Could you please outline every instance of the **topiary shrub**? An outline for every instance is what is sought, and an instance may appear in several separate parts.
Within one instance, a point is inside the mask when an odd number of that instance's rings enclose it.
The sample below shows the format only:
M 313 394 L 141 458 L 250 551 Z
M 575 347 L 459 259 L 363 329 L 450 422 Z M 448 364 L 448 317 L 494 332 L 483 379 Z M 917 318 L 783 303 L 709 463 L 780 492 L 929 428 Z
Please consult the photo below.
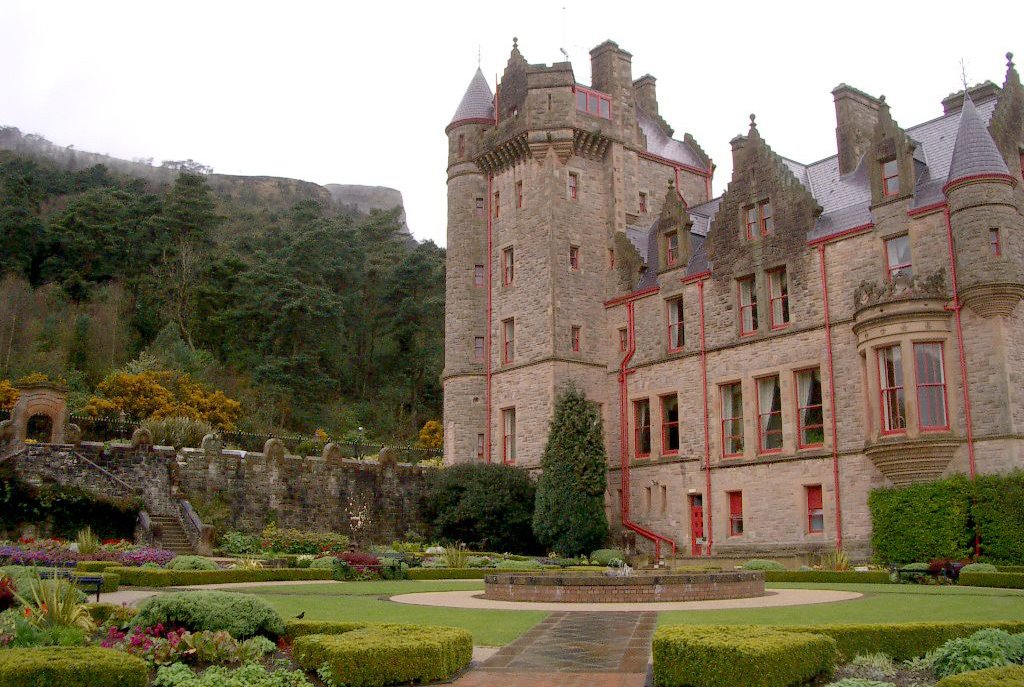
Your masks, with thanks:
M 588 400 L 581 391 L 570 385 L 557 399 L 547 442 L 541 461 L 541 475 L 538 482 L 532 528 L 540 543 L 563 556 L 578 556 L 594 550 L 608 537 L 608 524 L 604 506 L 604 494 L 606 489 L 607 458 L 605 450 L 601 417 L 596 404 Z
M 533 533 L 532 524 L 536 487 L 525 470 L 502 464 L 460 464 L 436 471 L 429 475 L 423 513 L 435 537 L 443 540 L 463 542 L 475 549 L 482 550 L 538 553 L 541 549 Z
M 336 634 L 314 634 L 297 637 L 293 644 L 293 658 L 300 667 L 308 671 L 315 671 L 325 666 L 333 682 L 350 687 L 379 687 L 392 684 L 424 683 L 446 680 L 467 667 L 472 659 L 472 635 L 466 630 L 447 627 L 407 625 L 370 625 Z
M 999 667 L 963 673 L 944 678 L 937 683 L 934 687 L 1024 687 L 1024 666 L 1013 666 Z
M 760 559 L 753 559 L 743 564 L 742 568 L 746 570 L 775 571 L 784 571 L 786 570 L 785 566 L 775 561 Z
M 998 568 L 995 565 L 987 563 L 972 563 L 963 567 L 960 571 L 961 573 L 965 572 L 972 573 L 970 572 L 979 573 L 992 573 L 999 572 Z
M 121 687 L 145 687 L 148 683 L 148 669 L 144 660 L 120 651 L 95 647 L 52 647 L 48 648 L 12 649 L 0 650 L 0 685 L 32 687 L 107 687 L 114 685 Z
M 143 602 L 132 624 L 138 627 L 147 627 L 158 624 L 169 626 L 180 626 L 192 631 L 226 631 L 239 640 L 258 635 L 277 637 L 284 633 L 284 624 L 277 612 L 261 599 L 251 595 L 214 591 L 181 592 L 158 595 Z
M 209 559 L 201 556 L 187 555 L 178 555 L 166 565 L 166 569 L 173 570 L 219 570 L 220 568 L 216 563 Z

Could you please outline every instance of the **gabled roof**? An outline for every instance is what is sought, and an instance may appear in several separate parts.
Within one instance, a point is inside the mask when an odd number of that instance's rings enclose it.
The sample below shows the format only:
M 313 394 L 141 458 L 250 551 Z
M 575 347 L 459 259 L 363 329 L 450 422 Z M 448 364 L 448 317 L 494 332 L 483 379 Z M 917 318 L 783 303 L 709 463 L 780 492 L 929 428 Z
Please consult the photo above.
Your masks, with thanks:
M 453 123 L 466 120 L 483 119 L 493 120 L 495 116 L 494 103 L 494 96 L 481 69 L 478 67 L 451 121 Z
M 646 138 L 646 146 L 647 152 L 669 160 L 700 169 L 705 169 L 706 165 L 695 151 L 686 143 L 672 138 L 654 118 L 637 105 L 636 110 L 638 123 Z
M 975 176 L 990 174 L 1008 175 L 1009 171 L 1002 156 L 969 95 L 965 95 L 951 161 L 946 180 L 947 183 Z

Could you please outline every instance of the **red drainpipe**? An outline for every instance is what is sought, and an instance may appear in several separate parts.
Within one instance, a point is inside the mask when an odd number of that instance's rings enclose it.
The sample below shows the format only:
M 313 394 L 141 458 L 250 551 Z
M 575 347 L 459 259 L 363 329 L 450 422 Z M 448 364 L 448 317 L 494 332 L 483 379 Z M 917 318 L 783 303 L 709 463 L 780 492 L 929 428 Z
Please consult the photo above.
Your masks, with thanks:
M 818 248 L 821 280 L 822 285 L 826 345 L 830 395 L 832 442 L 832 460 L 835 502 L 836 524 L 836 550 L 842 549 L 842 516 L 840 488 L 837 435 L 837 413 L 835 399 L 835 384 L 831 330 L 825 258 L 825 243 L 819 243 Z
M 707 378 L 707 357 L 705 331 L 704 278 L 697 282 L 698 289 L 700 322 L 700 342 L 702 377 L 703 408 L 704 416 L 704 467 L 706 479 L 706 508 L 708 525 L 705 555 L 710 556 L 712 552 L 713 539 L 711 474 L 710 461 L 709 406 Z
M 619 376 L 620 394 L 620 464 L 621 512 L 622 526 L 653 542 L 655 549 L 655 559 L 660 561 L 661 543 L 664 542 L 671 546 L 672 556 L 676 555 L 676 544 L 672 539 L 655 533 L 642 527 L 630 519 L 630 471 L 628 441 L 628 414 L 627 409 L 628 383 L 626 378 L 636 370 L 628 370 L 628 365 L 636 350 L 634 308 L 635 297 L 626 301 L 628 336 L 628 349 L 621 363 Z
M 962 304 L 959 299 L 957 274 L 953 236 L 952 232 L 950 211 L 947 203 L 944 211 L 947 230 L 947 238 L 953 296 L 953 303 L 950 308 L 954 313 L 959 355 L 968 451 L 970 478 L 975 479 L 976 469 L 973 436 L 973 427 L 965 357 L 965 348 L 962 330 L 961 317 Z M 976 554 L 980 552 L 980 541 L 976 538 Z
M 489 174 L 487 186 L 487 252 L 486 269 L 487 291 L 486 305 L 485 360 L 485 460 L 487 464 L 491 463 L 492 447 L 491 426 L 492 414 L 491 409 L 492 401 L 491 397 L 492 377 L 491 365 L 492 347 L 492 261 L 492 193 L 493 175 Z

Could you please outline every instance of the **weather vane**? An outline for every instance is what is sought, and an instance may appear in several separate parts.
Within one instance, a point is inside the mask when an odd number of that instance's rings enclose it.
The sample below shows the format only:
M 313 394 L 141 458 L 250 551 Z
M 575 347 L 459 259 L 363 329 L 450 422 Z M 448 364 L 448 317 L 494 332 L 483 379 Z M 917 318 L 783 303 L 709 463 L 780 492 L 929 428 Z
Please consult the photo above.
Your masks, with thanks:
M 964 87 L 965 93 L 968 89 L 968 82 L 966 70 L 965 60 L 962 58 L 960 61 L 962 82 Z

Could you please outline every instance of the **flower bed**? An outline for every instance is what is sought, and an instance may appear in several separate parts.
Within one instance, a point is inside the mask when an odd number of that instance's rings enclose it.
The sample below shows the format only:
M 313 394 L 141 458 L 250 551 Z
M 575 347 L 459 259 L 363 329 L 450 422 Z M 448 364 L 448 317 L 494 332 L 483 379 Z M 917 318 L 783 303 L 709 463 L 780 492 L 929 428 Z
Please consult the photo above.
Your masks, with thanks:
M 53 539 L 37 540 L 24 538 L 15 543 L 5 543 L 0 546 L 0 565 L 13 565 L 59 567 L 72 567 L 81 561 L 92 563 L 106 562 L 121 566 L 140 566 L 148 562 L 163 566 L 175 557 L 174 552 L 166 550 L 127 544 L 121 540 L 110 540 L 100 546 L 99 550 L 84 554 L 72 550 L 67 542 Z

